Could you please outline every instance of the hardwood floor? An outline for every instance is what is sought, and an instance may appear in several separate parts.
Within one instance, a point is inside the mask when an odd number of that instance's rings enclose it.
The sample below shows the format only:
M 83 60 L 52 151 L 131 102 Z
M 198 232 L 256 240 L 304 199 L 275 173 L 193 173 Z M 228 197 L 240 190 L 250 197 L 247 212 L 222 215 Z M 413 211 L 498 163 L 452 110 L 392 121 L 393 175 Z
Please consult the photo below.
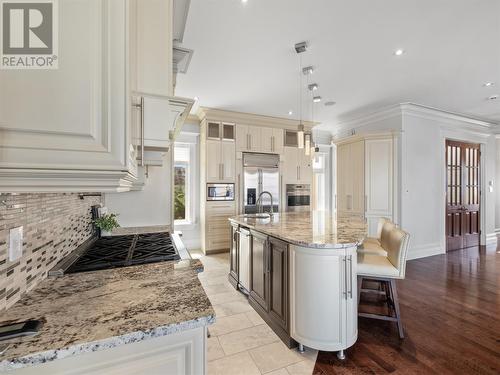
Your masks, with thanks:
M 357 343 L 347 351 L 347 359 L 343 361 L 338 360 L 335 353 L 319 352 L 313 375 L 342 374 L 500 374 L 500 245 L 499 248 L 473 248 L 451 252 L 444 255 L 409 261 L 407 265 L 406 279 L 397 282 L 402 316 L 406 338 L 399 341 L 396 324 L 382 321 L 360 318 L 359 323 L 359 335 Z M 377 305 L 365 295 L 360 309 L 366 310 L 365 299 L 371 305 Z

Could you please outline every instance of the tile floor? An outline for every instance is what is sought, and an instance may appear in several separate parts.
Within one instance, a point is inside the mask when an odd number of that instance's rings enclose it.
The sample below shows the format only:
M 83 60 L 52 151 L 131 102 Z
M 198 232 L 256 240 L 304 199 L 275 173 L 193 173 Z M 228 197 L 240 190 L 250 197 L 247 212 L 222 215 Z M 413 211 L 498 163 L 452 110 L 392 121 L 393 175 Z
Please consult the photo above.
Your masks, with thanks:
M 317 351 L 307 348 L 305 353 L 301 354 L 295 349 L 288 349 L 277 336 L 251 307 L 244 296 L 230 285 L 227 278 L 229 270 L 229 253 L 204 256 L 200 251 L 191 251 L 192 258 L 200 258 L 206 270 L 198 276 L 216 312 L 216 323 L 208 328 L 211 336 L 208 340 L 208 375 L 312 375 L 317 355 Z

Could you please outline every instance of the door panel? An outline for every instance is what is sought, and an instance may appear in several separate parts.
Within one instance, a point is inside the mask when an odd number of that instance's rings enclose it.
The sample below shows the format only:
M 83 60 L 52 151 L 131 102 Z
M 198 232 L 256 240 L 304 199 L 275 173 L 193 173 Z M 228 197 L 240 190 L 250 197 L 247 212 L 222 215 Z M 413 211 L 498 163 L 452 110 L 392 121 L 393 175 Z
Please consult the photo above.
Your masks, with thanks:
M 223 141 L 221 145 L 221 162 L 223 166 L 222 169 L 222 180 L 225 182 L 234 182 L 235 178 L 235 171 L 236 167 L 235 163 L 236 161 L 235 150 L 235 146 L 234 142 Z
M 261 130 L 261 151 L 264 152 L 273 152 L 273 129 L 271 128 L 265 128 L 264 126 Z
M 480 233 L 480 145 L 446 140 L 446 228 L 447 250 L 454 250 L 479 245 Z
M 288 326 L 288 247 L 287 243 L 273 238 L 269 238 L 270 266 L 270 298 L 269 305 L 271 318 L 287 332 Z
M 250 297 L 254 300 L 264 309 L 268 312 L 268 299 L 269 301 L 268 292 L 268 266 L 269 268 L 268 259 L 268 254 L 267 237 L 255 232 L 252 232 L 251 243 L 251 252 L 250 259 L 251 263 L 250 276 Z
M 274 212 L 279 212 L 279 208 L 280 194 L 279 190 L 280 186 L 279 177 L 279 168 L 268 168 L 266 169 L 261 169 L 261 173 L 262 183 L 261 185 L 262 191 L 267 191 L 271 193 L 273 198 L 273 208 Z M 270 210 L 271 202 L 270 198 L 267 194 L 262 196 L 262 203 L 264 211 L 266 212 Z
M 219 141 L 208 140 L 206 143 L 206 149 L 207 155 L 210 155 L 210 158 L 207 158 L 206 173 L 207 182 L 211 183 L 212 182 L 219 182 L 221 178 L 221 159 L 222 161 L 221 152 L 221 145 Z

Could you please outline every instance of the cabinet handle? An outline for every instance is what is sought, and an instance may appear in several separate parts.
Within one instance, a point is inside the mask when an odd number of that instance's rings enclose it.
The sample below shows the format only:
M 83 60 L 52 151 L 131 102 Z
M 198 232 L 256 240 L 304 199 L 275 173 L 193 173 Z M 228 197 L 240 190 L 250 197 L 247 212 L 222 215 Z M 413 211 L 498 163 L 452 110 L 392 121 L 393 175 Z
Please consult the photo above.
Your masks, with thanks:
M 346 300 L 347 300 L 347 273 L 346 258 L 344 255 L 342 258 L 344 265 L 344 289 L 343 294 Z
M 365 212 L 367 209 L 367 195 L 365 195 L 364 198 L 365 198 L 364 203 L 365 207 L 364 208 Z
M 221 163 L 221 174 L 223 180 L 225 178 L 224 173 L 224 163 Z
M 275 150 L 275 138 L 273 135 L 271 139 L 272 140 L 271 149 L 273 153 Z
M 352 275 L 352 255 L 350 255 L 348 256 L 349 268 L 349 291 L 348 291 L 350 299 L 352 299 L 353 295 L 352 290 L 353 286 Z
M 298 181 L 299 179 L 299 166 L 297 166 L 296 169 L 296 175 Z
M 145 119 L 144 112 L 144 97 L 140 97 L 140 104 L 133 104 L 133 108 L 134 107 L 141 111 L 140 124 L 140 130 L 141 136 L 140 134 L 141 141 L 140 145 L 141 149 L 141 161 L 140 166 L 144 167 L 144 141 L 145 137 L 144 124 L 144 117 Z
M 252 147 L 252 136 L 253 135 L 249 134 L 249 148 L 251 151 Z
M 265 259 L 266 259 L 266 272 L 269 273 L 271 272 L 271 260 L 270 262 L 271 253 L 269 247 L 269 242 L 266 240 L 264 244 L 266 252 L 267 252 Z
M 251 149 L 250 148 L 250 141 L 249 139 L 250 135 L 248 134 L 246 134 L 247 142 L 247 150 Z

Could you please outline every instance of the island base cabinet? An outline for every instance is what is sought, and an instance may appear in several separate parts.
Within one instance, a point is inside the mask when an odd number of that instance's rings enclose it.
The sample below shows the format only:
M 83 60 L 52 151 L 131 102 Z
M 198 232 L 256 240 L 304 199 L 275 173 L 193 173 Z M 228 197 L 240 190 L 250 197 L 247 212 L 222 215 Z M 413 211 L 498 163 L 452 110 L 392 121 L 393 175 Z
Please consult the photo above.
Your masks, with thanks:
M 188 375 L 206 374 L 206 326 L 155 338 L 149 339 L 135 343 L 127 344 L 116 347 L 73 356 L 43 364 L 16 370 L 8 373 L 19 375 L 52 375 L 56 374 L 73 375 L 135 375 L 139 374 L 156 375 Z
M 318 350 L 331 351 L 337 351 L 346 349 L 354 344 L 357 339 L 357 302 L 356 247 L 341 249 L 318 249 L 295 246 L 290 246 L 290 336 L 299 343 Z

